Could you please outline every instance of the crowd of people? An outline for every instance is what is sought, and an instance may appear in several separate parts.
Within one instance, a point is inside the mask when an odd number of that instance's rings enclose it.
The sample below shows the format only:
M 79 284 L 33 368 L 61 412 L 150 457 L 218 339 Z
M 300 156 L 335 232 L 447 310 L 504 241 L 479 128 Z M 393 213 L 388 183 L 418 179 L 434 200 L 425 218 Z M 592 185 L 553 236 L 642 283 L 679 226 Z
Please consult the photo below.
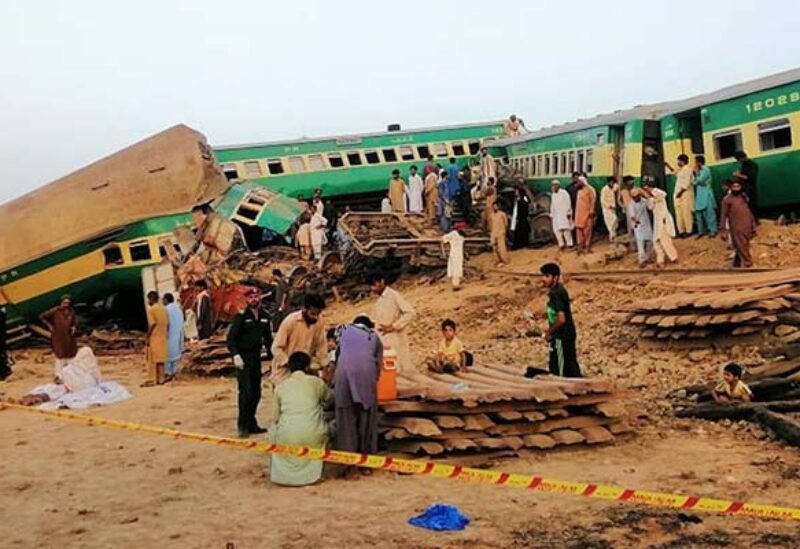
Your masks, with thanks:
M 757 222 L 755 213 L 758 165 L 741 150 L 735 154 L 740 166 L 721 186 L 724 194 L 718 201 L 714 194 L 712 175 L 703 155 L 697 155 L 691 165 L 687 155 L 682 154 L 677 157 L 677 168 L 665 162 L 665 168 L 677 177 L 672 197 L 675 216 L 669 210 L 667 192 L 654 186 L 652 178 L 643 178 L 642 187 L 635 187 L 633 176 L 624 176 L 620 185 L 616 177 L 610 176 L 599 193 L 599 200 L 585 173 L 575 172 L 566 190 L 556 178 L 551 182 L 551 211 L 552 229 L 560 250 L 577 248 L 578 254 L 590 252 L 598 208 L 612 244 L 617 242 L 619 235 L 627 233 L 628 247 L 636 250 L 639 265 L 643 267 L 654 258 L 657 266 L 662 267 L 668 262 L 678 262 L 678 253 L 672 239 L 682 239 L 696 233 L 696 238 L 721 236 L 734 251 L 733 267 L 751 267 L 753 263 L 749 243 L 755 235 Z

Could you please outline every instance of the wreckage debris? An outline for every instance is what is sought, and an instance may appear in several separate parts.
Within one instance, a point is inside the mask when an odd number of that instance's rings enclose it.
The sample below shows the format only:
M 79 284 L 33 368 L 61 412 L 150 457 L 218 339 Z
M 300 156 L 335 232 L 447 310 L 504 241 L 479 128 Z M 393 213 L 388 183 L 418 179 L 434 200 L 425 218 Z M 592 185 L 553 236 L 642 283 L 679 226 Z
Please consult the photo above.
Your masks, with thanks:
M 781 322 L 789 324 L 800 320 L 800 269 L 789 269 L 780 271 L 734 274 L 724 277 L 714 276 L 695 276 L 674 285 L 675 291 L 671 294 L 634 303 L 629 310 L 628 322 L 642 327 L 642 337 L 665 339 L 703 338 L 719 334 L 744 335 L 760 332 Z
M 515 454 L 523 448 L 548 449 L 558 446 L 584 443 L 593 444 L 613 442 L 617 436 L 632 431 L 622 400 L 609 381 L 601 379 L 573 379 L 548 376 L 529 379 L 510 366 L 475 366 L 465 373 L 447 374 L 404 372 L 398 377 L 398 400 L 381 403 L 381 438 L 388 452 L 456 458 L 499 451 Z

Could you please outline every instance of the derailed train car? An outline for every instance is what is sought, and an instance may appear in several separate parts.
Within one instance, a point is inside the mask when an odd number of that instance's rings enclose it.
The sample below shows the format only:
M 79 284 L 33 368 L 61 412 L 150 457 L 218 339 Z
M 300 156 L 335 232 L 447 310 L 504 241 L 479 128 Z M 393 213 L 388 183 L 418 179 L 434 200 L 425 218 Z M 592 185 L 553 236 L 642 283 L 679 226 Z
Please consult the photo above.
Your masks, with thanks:
M 0 207 L 0 304 L 6 307 L 12 329 L 18 330 L 13 337 L 24 337 L 24 324 L 35 320 L 41 312 L 57 303 L 60 294 L 69 293 L 78 303 L 90 303 L 124 291 L 140 292 L 142 268 L 160 262 L 175 245 L 174 230 L 191 224 L 191 207 L 204 203 L 223 206 L 224 214 L 244 230 L 273 235 L 287 233 L 301 212 L 300 205 L 294 200 L 258 188 L 230 183 L 223 174 L 202 134 L 186 126 L 178 125 L 126 148 Z

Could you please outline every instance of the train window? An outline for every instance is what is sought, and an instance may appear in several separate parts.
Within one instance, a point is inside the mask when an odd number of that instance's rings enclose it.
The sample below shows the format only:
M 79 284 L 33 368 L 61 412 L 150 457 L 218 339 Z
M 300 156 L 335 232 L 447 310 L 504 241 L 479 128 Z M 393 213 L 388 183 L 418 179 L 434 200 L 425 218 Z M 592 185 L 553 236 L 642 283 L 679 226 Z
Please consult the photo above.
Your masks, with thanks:
M 567 153 L 561 153 L 561 164 L 560 162 L 561 173 L 566 174 L 568 173 L 567 168 Z
M 427 159 L 430 155 L 430 148 L 426 145 L 420 145 L 418 146 L 417 147 L 417 152 L 419 156 L 420 159 Z
M 526 168 L 527 166 L 526 176 L 527 178 L 531 178 L 535 176 L 535 171 L 534 160 L 532 156 L 530 156 L 526 158 Z
M 328 153 L 328 158 L 329 164 L 331 168 L 339 168 L 344 167 L 344 160 L 341 153 Z
M 360 152 L 356 151 L 346 153 L 347 158 L 350 166 L 358 166 L 363 164 Z
M 480 142 L 478 141 L 469 141 L 468 144 L 469 155 L 475 155 L 479 152 L 480 148 Z
M 434 155 L 440 157 L 447 157 L 448 153 L 447 148 L 445 143 L 437 143 L 433 145 Z
M 375 150 L 368 150 L 364 152 L 366 162 L 369 164 L 376 164 L 380 163 L 380 158 L 378 152 Z
M 409 146 L 400 146 L 399 149 L 400 156 L 402 160 L 407 161 L 415 159 L 413 147 Z
M 544 158 L 544 173 L 548 175 L 552 174 L 551 170 L 550 161 L 549 155 L 545 155 Z
M 391 162 L 397 162 L 397 155 L 396 151 L 392 148 L 387 148 L 382 150 L 384 161 L 388 163 Z
M 742 139 L 741 132 L 738 130 L 721 133 L 713 136 L 716 157 L 717 161 L 734 157 L 735 152 L 742 149 Z
M 785 118 L 758 124 L 760 147 L 762 151 L 766 151 L 788 147 L 792 145 L 790 121 Z
M 114 265 L 120 265 L 124 262 L 121 250 L 118 245 L 113 245 L 103 249 L 104 260 L 105 266 Z
M 454 156 L 465 156 L 465 149 L 463 143 L 459 142 L 456 142 L 451 144 Z
M 288 158 L 289 165 L 291 173 L 301 173 L 306 171 L 305 165 L 302 156 L 292 156 Z
M 136 241 L 129 244 L 129 250 L 132 262 L 145 261 L 152 259 L 149 243 L 146 239 L 141 241 Z
M 308 155 L 308 159 L 309 169 L 312 171 L 325 170 L 325 163 L 323 158 L 321 154 L 312 154 Z
M 547 175 L 546 171 L 544 171 L 543 160 L 543 159 L 542 155 L 538 155 L 536 158 L 537 172 L 541 175 Z
M 235 164 L 231 163 L 226 163 L 221 165 L 223 173 L 228 180 L 233 180 L 239 177 L 237 168 Z
M 606 138 L 605 133 L 597 133 L 596 136 L 596 144 L 599 145 L 603 145 L 605 144 Z
M 577 152 L 577 164 L 576 171 L 586 172 L 588 173 L 585 167 L 584 162 L 584 151 L 581 150 Z
M 273 159 L 267 159 L 267 163 L 268 171 L 271 175 L 279 175 L 285 173 L 284 167 L 282 161 L 278 157 Z
M 575 159 L 575 152 L 570 150 L 569 155 L 569 165 L 568 172 L 571 173 L 575 171 L 581 171 L 580 168 L 576 168 Z
M 260 163 L 257 161 L 246 161 L 244 163 L 245 173 L 246 177 L 261 177 L 262 175 Z
M 592 149 L 586 149 L 585 159 L 584 170 L 582 170 L 588 174 L 591 174 L 593 171 L 593 153 Z
M 537 168 L 536 161 L 535 157 L 531 156 L 530 158 L 529 156 L 529 160 L 531 171 L 531 175 L 536 177 L 537 173 Z

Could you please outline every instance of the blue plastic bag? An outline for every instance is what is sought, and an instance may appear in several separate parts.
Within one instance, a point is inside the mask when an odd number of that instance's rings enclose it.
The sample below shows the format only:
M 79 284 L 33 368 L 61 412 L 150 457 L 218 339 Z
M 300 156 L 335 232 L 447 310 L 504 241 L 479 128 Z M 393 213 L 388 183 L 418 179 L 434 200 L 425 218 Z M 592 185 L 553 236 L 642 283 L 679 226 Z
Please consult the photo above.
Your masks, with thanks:
M 444 504 L 436 504 L 431 506 L 422 514 L 407 520 L 411 525 L 436 531 L 462 531 L 471 520 L 460 512 L 455 506 Z

